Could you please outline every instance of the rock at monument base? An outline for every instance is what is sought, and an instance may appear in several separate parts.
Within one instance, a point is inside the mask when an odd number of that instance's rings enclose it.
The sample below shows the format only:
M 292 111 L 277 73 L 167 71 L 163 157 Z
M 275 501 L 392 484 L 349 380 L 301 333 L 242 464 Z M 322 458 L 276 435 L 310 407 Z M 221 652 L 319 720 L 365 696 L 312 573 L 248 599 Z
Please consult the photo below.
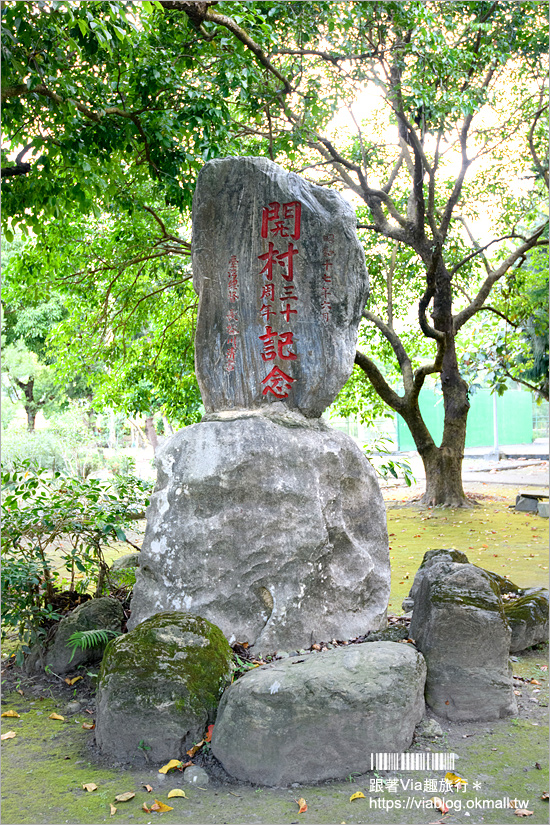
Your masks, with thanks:
M 139 567 L 140 564 L 141 552 L 135 552 L 124 555 L 114 560 L 110 569 L 113 571 L 117 571 Z
M 426 572 L 435 565 L 458 563 L 469 563 L 466 554 L 455 549 L 434 549 L 426 552 L 416 574 L 411 588 L 408 595 L 402 602 L 402 609 L 406 612 L 411 611 L 414 606 L 414 600 Z M 482 568 L 478 568 L 487 574 L 497 586 L 501 594 L 519 594 L 523 591 L 519 587 L 509 580 L 491 571 L 487 571 Z M 440 576 L 444 574 L 444 569 L 442 568 L 439 573 Z
M 141 762 L 144 756 L 154 762 L 182 758 L 190 747 L 202 738 L 207 724 L 213 722 L 218 702 L 232 675 L 232 656 L 228 643 L 220 630 L 202 618 L 178 612 L 164 612 L 153 616 L 133 631 L 118 638 L 108 645 L 99 674 L 97 698 L 96 742 L 103 753 L 123 762 Z
M 444 562 L 426 570 L 415 598 L 415 603 L 409 634 L 425 657 L 428 670 L 426 682 L 426 702 L 436 714 L 453 721 L 482 720 L 497 719 L 517 712 L 517 704 L 513 693 L 512 676 L 508 660 L 511 634 L 498 588 L 487 573 L 471 564 Z
M 539 643 L 548 640 L 549 626 L 549 591 L 543 588 L 528 590 L 518 599 L 505 603 L 504 608 L 506 617 L 510 625 L 512 633 L 510 648 L 510 652 L 514 653 L 519 652 Z
M 60 676 L 74 671 L 80 666 L 98 664 L 102 659 L 107 642 L 102 644 L 84 649 L 76 649 L 73 656 L 73 648 L 67 644 L 69 638 L 74 632 L 103 629 L 107 630 L 120 631 L 125 617 L 122 605 L 115 599 L 107 597 L 88 600 L 76 608 L 60 620 L 53 642 L 47 650 L 40 656 L 36 652 L 32 652 L 26 665 L 27 673 L 40 668 L 42 659 L 42 667 L 47 666 L 56 674 Z
M 371 768 L 371 753 L 404 751 L 410 746 L 415 728 L 425 712 L 423 695 L 426 667 L 423 657 L 410 645 L 387 642 L 375 642 L 370 644 L 358 644 L 321 653 L 288 658 L 253 670 L 232 684 L 222 697 L 212 739 L 212 751 L 228 773 L 239 779 L 270 786 L 279 786 L 347 777 L 352 772 L 365 772 Z
M 352 439 L 320 422 L 312 422 L 283 408 L 275 415 L 274 404 L 268 414 L 225 414 L 181 430 L 157 453 L 158 479 L 147 514 L 148 522 L 131 607 L 130 629 L 159 610 L 183 610 L 203 616 L 221 628 L 230 642 L 254 644 L 254 652 L 268 654 L 280 649 L 295 650 L 321 640 L 353 638 L 384 625 L 391 578 L 385 508 L 373 468 Z

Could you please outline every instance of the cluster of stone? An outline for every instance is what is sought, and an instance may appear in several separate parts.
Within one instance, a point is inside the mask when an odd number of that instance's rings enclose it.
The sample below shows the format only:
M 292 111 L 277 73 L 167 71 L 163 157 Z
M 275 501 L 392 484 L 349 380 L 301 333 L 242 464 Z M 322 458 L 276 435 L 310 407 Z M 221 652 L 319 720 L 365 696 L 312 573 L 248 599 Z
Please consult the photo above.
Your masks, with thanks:
M 355 215 L 349 203 L 338 193 L 310 184 L 266 159 L 245 157 L 211 161 L 200 171 L 193 204 L 193 272 L 199 303 L 196 338 L 196 371 L 207 415 L 200 423 L 178 432 L 157 456 L 158 480 L 148 513 L 148 523 L 132 602 L 131 629 L 160 610 L 185 610 L 205 617 L 220 627 L 231 642 L 248 643 L 258 653 L 269 653 L 284 647 L 300 648 L 322 638 L 349 638 L 379 628 L 385 621 L 390 585 L 389 553 L 384 505 L 374 471 L 353 439 L 328 427 L 320 418 L 350 375 L 354 361 L 358 327 L 369 290 L 363 251 L 355 232 Z

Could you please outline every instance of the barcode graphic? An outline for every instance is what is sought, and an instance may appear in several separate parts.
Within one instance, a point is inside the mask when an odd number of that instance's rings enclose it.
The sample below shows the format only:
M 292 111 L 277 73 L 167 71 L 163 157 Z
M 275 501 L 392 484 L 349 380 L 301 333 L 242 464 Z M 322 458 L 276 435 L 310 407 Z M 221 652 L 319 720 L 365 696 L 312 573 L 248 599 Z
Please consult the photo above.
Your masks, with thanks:
M 386 770 L 414 771 L 425 770 L 453 770 L 455 766 L 455 753 L 450 753 L 414 752 L 416 753 L 371 753 L 371 769 Z

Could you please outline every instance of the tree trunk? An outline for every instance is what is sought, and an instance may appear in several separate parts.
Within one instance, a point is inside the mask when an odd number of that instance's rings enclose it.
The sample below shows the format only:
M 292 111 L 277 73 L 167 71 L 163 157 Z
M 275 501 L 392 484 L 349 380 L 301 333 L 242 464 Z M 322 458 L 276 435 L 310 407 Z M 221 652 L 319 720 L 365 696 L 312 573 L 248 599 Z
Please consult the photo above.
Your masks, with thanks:
M 436 446 L 422 418 L 418 404 L 413 405 L 411 410 L 403 410 L 402 415 L 408 425 L 423 463 L 426 477 L 426 489 L 420 503 L 428 506 L 469 507 L 473 505 L 465 495 L 462 482 L 462 466 L 465 445 L 467 417 L 469 408 L 467 383 L 457 373 L 443 385 L 445 413 L 443 435 L 440 448 Z
M 153 416 L 147 416 L 145 422 L 145 429 L 148 439 L 152 445 L 155 453 L 158 447 L 158 439 L 156 431 L 154 424 Z
M 25 409 L 27 417 L 27 432 L 35 432 L 35 425 L 37 410 L 34 405 L 32 406 L 25 406 Z

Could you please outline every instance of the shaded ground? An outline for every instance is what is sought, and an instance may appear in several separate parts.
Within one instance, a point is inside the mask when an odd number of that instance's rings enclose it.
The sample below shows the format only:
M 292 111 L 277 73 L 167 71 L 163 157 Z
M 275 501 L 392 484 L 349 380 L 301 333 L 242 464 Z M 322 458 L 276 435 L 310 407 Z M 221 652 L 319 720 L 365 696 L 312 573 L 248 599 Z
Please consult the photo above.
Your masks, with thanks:
M 115 796 L 128 790 L 136 794 L 130 802 L 117 804 L 113 823 L 155 823 L 161 816 L 166 823 L 266 823 L 347 823 L 471 823 L 502 823 L 518 821 L 507 800 L 516 798 L 534 813 L 526 820 L 534 825 L 548 822 L 548 803 L 540 798 L 548 788 L 548 695 L 547 644 L 515 657 L 513 664 L 519 709 L 517 717 L 490 723 L 441 724 L 443 736 L 415 740 L 412 751 L 456 753 L 455 771 L 469 782 L 465 791 L 447 793 L 439 788 L 446 771 L 374 772 L 345 781 L 282 789 L 268 789 L 231 781 L 207 751 L 193 760 L 207 768 L 213 780 L 203 789 L 184 785 L 181 773 L 171 772 L 165 777 L 141 755 L 142 767 L 131 769 L 106 763 L 95 749 L 93 732 L 82 728 L 94 715 L 94 676 L 86 675 L 72 687 L 52 676 L 30 680 L 4 661 L 2 712 L 14 708 L 21 717 L 2 719 L 2 732 L 15 731 L 16 737 L 3 742 L 2 821 L 5 825 L 51 823 L 100 823 L 111 821 L 110 808 Z M 424 510 L 402 506 L 410 493 L 400 489 L 386 490 L 393 576 L 390 610 L 397 614 L 426 549 L 453 547 L 465 551 L 472 562 L 508 576 L 521 586 L 548 584 L 547 522 L 537 516 L 516 513 L 509 509 L 517 490 L 492 486 L 483 491 L 483 505 L 470 511 Z M 146 813 L 141 807 L 144 802 L 150 805 L 155 797 L 174 808 L 164 814 Z M 451 810 L 444 816 L 430 806 L 433 795 L 443 798 Z M 183 787 L 188 798 L 166 799 L 169 789 Z M 296 800 L 304 796 L 309 810 L 299 815 Z M 71 715 L 66 706 L 75 699 L 81 703 L 80 711 Z M 99 788 L 90 794 L 81 785 L 92 782 Z M 52 711 L 64 716 L 64 722 L 48 719 Z M 366 796 L 351 802 L 349 797 L 360 790 Z M 144 784 L 152 785 L 154 793 L 147 793 Z

